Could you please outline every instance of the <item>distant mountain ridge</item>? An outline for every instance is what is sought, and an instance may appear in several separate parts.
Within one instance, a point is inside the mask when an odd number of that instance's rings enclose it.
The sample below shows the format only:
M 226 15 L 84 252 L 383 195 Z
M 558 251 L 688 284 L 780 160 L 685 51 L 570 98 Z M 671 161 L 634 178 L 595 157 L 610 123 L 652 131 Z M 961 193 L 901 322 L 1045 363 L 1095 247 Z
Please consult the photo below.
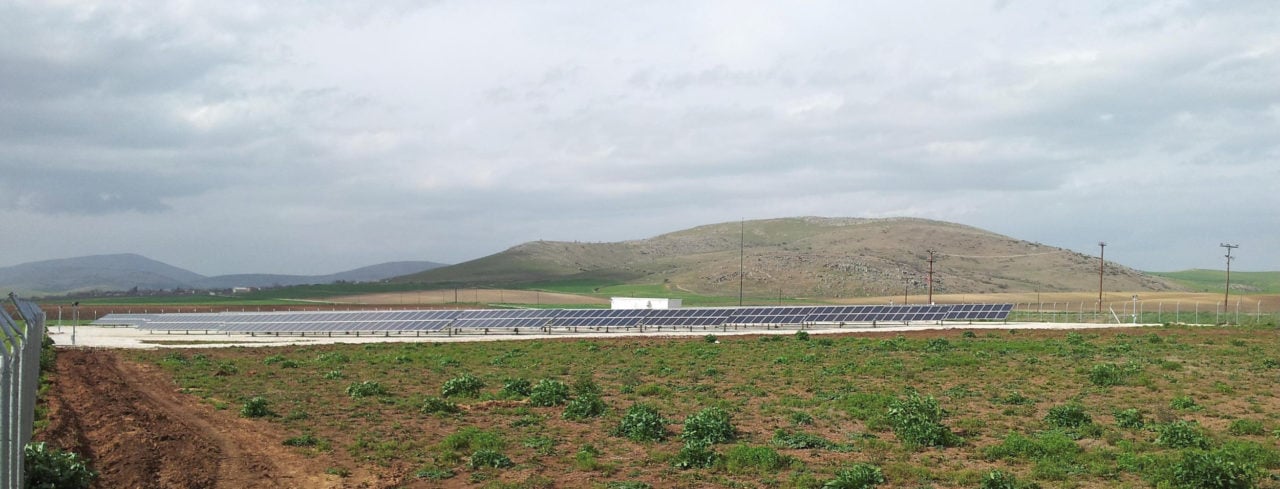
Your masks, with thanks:
M 934 289 L 936 293 L 980 293 L 1026 291 L 1075 291 L 1098 290 L 1098 262 L 1095 256 L 1008 237 L 966 225 L 916 218 L 863 219 L 859 218 L 796 217 L 705 225 L 644 239 L 610 243 L 531 241 L 483 258 L 393 279 L 397 282 L 420 283 L 430 286 L 502 286 L 516 284 L 584 283 L 654 285 L 708 295 L 737 295 L 739 286 L 753 296 L 823 297 L 830 298 L 902 294 L 906 287 L 915 295 L 927 288 L 928 250 L 935 250 Z M 1182 285 L 1108 261 L 1104 283 L 1106 290 L 1183 290 Z
M 420 272 L 445 265 L 427 261 L 404 261 L 383 263 L 327 275 L 238 274 L 234 275 L 206 276 L 132 253 L 97 255 L 32 262 L 0 268 L 0 290 L 17 292 L 28 295 L 51 295 L 92 291 L 125 291 L 135 288 L 142 290 L 199 289 L 222 289 L 236 287 L 264 287 L 331 283 L 338 281 L 362 282 L 383 280 L 398 276 Z

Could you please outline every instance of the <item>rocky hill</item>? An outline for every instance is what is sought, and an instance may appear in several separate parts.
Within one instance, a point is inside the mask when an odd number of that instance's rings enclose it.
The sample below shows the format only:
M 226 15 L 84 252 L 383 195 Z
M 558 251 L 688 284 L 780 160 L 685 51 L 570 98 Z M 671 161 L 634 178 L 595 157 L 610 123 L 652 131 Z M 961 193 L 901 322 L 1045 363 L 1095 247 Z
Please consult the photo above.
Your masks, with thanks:
M 605 283 L 667 284 L 672 287 L 709 295 L 735 295 L 739 285 L 740 256 L 745 293 L 769 296 L 780 292 L 790 297 L 840 297 L 900 294 L 905 285 L 917 293 L 926 286 L 928 250 L 935 250 L 934 293 L 978 293 L 1024 291 L 1095 291 L 1098 283 L 1098 258 L 1055 247 L 1024 241 L 959 224 L 912 218 L 871 219 L 803 217 L 713 224 L 639 240 L 610 243 L 539 241 L 522 244 L 500 253 L 464 263 L 398 278 L 394 281 L 444 285 L 502 286 L 545 282 L 594 281 Z M 1173 282 L 1109 262 L 1103 286 L 1109 290 L 1179 290 Z

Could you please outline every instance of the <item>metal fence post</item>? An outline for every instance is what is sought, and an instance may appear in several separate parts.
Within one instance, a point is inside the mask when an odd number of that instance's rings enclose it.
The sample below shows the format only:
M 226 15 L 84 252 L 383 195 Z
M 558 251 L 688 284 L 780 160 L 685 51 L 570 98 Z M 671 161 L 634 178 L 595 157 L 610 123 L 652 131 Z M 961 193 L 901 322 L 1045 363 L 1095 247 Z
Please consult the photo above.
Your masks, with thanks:
M 39 384 L 40 357 L 45 331 L 45 314 L 38 306 L 11 293 L 9 297 L 25 323 L 21 328 L 4 309 L 0 308 L 0 366 L 0 445 L 0 489 L 18 489 L 23 486 L 24 448 L 31 439 L 34 423 L 36 398 Z

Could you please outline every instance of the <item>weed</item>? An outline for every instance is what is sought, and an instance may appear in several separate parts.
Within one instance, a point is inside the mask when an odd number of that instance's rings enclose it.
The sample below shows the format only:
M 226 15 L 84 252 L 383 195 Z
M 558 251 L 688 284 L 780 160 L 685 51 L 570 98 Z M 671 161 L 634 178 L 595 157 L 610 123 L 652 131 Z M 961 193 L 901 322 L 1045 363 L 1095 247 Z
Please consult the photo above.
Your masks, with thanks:
M 454 414 L 460 411 L 459 406 L 455 403 L 446 399 L 432 396 L 427 396 L 420 411 L 427 414 Z
M 583 420 L 603 415 L 607 410 L 607 406 L 598 393 L 589 392 L 580 395 L 569 402 L 566 407 L 562 415 L 563 419 L 576 420 Z
M 555 446 L 556 442 L 553 438 L 546 436 L 534 436 L 523 440 L 522 446 L 533 449 L 538 455 L 549 456 L 555 454 Z
M 859 463 L 836 472 L 836 477 L 822 485 L 823 489 L 869 489 L 886 482 L 881 468 L 872 464 Z
M 946 338 L 933 338 L 928 341 L 924 349 L 926 352 L 937 353 L 941 353 L 949 351 L 953 348 L 951 344 Z
M 708 334 L 703 337 L 703 338 L 706 343 L 718 343 L 718 339 L 716 335 L 712 334 Z
M 311 447 L 318 444 L 319 440 L 310 433 L 307 433 L 296 437 L 288 438 L 281 443 L 286 446 L 303 447 Z
M 712 406 L 704 409 L 686 418 L 681 438 L 687 443 L 695 442 L 701 444 L 708 444 L 723 443 L 733 440 L 735 433 L 730 414 L 722 408 Z
M 448 397 L 461 396 L 474 398 L 479 396 L 481 389 L 486 385 L 483 381 L 469 373 L 464 373 L 463 375 L 447 380 L 442 387 L 442 397 Z
M 801 411 L 794 411 L 789 414 L 789 420 L 794 425 L 814 425 L 814 418 L 808 413 Z
M 982 479 L 980 489 L 1030 489 L 1040 487 L 1036 484 L 1027 482 L 1019 481 L 1015 475 L 998 470 L 994 470 L 987 473 Z
M 897 399 L 890 404 L 887 415 L 890 424 L 895 434 L 908 445 L 932 447 L 946 447 L 958 445 L 962 440 L 940 422 L 945 414 L 934 397 L 921 395 L 913 390 L 903 398 Z
M 780 454 L 773 448 L 765 446 L 753 446 L 745 444 L 737 444 L 727 450 L 724 457 L 726 467 L 731 473 L 756 472 L 774 472 L 789 466 L 792 462 L 791 458 Z
M 531 394 L 532 385 L 529 380 L 522 378 L 515 378 L 507 381 L 499 391 L 499 395 L 506 398 L 520 398 L 527 397 Z
M 337 466 L 333 466 L 335 467 L 330 467 L 325 470 L 325 474 L 334 475 L 344 478 L 351 476 L 351 472 L 348 468 Z
M 1170 403 L 1170 407 L 1177 410 L 1197 411 L 1203 409 L 1189 396 L 1184 396 L 1186 395 L 1173 398 Z
M 1118 427 L 1130 429 L 1140 429 L 1144 427 L 1145 423 L 1142 413 L 1136 407 L 1118 411 L 1114 413 L 1116 421 Z
M 339 380 L 345 378 L 345 373 L 341 370 L 332 370 L 323 374 L 323 378 L 329 380 Z
M 490 449 L 481 449 L 474 452 L 470 458 L 467 466 L 472 469 L 487 468 L 506 468 L 514 466 L 512 460 L 504 454 L 496 450 Z
M 1235 436 L 1252 435 L 1263 435 L 1266 431 L 1261 421 L 1246 419 L 1236 419 L 1229 424 L 1228 433 Z
M 614 481 L 606 484 L 606 489 L 652 489 L 651 485 L 647 483 L 639 481 Z
M 1123 370 L 1117 365 L 1113 363 L 1103 363 L 1101 364 L 1096 364 L 1090 369 L 1089 378 L 1091 383 L 1096 386 L 1107 387 L 1119 385 L 1123 385 L 1125 379 Z
M 1158 435 L 1155 441 L 1157 445 L 1173 449 L 1194 448 L 1206 449 L 1210 446 L 1209 440 L 1197 423 L 1179 420 L 1159 426 L 1157 430 Z
M 546 407 L 562 405 L 567 402 L 569 395 L 569 389 L 564 383 L 557 380 L 549 379 L 543 379 L 531 389 L 529 396 L 531 405 L 539 407 Z
M 240 415 L 247 418 L 257 418 L 271 416 L 275 414 L 268 408 L 268 401 L 264 398 L 260 396 L 256 396 L 247 400 L 240 410 Z
M 25 458 L 23 467 L 24 488 L 49 488 L 88 489 L 97 475 L 78 454 L 49 447 L 43 442 L 28 443 L 23 450 Z
M 1174 480 L 1179 488 L 1199 488 L 1246 489 L 1254 487 L 1259 475 L 1255 466 L 1251 464 L 1232 461 L 1220 451 L 1210 452 L 1186 451 L 1183 455 L 1182 459 L 1174 468 Z
M 375 381 L 363 381 L 350 384 L 345 392 L 352 398 L 358 398 L 387 395 L 387 391 L 381 384 Z
M 614 436 L 622 436 L 635 441 L 663 441 L 667 435 L 665 427 L 665 421 L 655 408 L 649 405 L 637 403 L 631 406 L 624 415 L 619 424 L 613 431 Z
M 685 443 L 682 448 L 672 460 L 672 466 L 681 469 L 706 468 L 711 468 L 716 464 L 720 457 L 712 450 L 708 444 L 694 441 Z
M 1078 428 L 1092 423 L 1091 417 L 1085 410 L 1083 406 L 1072 401 L 1071 403 L 1055 406 L 1050 409 L 1045 421 L 1051 426 L 1058 428 L 1071 429 Z
M 450 470 L 432 467 L 420 469 L 414 473 L 415 478 L 437 481 L 448 479 L 453 477 L 457 474 Z

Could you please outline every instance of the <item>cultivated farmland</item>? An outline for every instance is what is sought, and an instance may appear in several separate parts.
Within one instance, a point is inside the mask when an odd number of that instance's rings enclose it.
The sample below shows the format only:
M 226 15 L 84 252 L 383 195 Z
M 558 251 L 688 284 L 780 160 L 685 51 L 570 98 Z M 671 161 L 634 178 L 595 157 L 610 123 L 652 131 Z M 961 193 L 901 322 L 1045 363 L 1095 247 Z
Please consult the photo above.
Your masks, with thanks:
M 931 332 L 669 338 L 616 338 L 428 344 L 422 343 L 138 351 L 63 351 L 50 397 L 51 424 L 44 434 L 114 469 L 103 474 L 102 487 L 131 486 L 130 470 L 171 474 L 179 482 L 182 471 L 164 468 L 204 457 L 233 457 L 260 477 L 226 481 L 226 467 L 188 470 L 211 487 L 682 487 L 823 487 L 862 487 L 881 479 L 880 487 L 1202 487 L 1202 477 L 1277 488 L 1280 401 L 1273 387 L 1280 378 L 1280 350 L 1274 325 L 1245 327 L 1167 327 L 1082 331 L 956 330 Z M 209 438 L 204 455 L 167 456 L 182 450 L 130 450 L 126 447 L 173 445 L 175 439 Z M 118 426 L 93 428 L 102 413 L 153 413 L 121 416 Z M 185 433 L 154 433 L 167 417 L 176 417 Z M 140 387 L 145 395 L 123 400 L 103 393 Z

